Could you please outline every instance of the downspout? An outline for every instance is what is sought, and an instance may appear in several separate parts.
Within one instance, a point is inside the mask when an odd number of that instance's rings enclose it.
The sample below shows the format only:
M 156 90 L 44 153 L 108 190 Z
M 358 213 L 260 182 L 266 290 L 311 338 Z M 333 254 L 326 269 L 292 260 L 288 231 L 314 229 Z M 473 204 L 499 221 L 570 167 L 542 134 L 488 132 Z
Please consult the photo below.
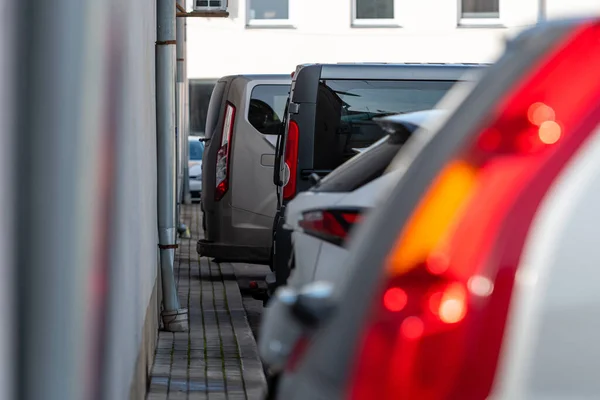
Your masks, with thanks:
M 185 18 L 176 18 L 176 35 L 177 39 L 176 50 L 176 95 L 177 123 L 177 183 L 177 211 L 178 232 L 181 238 L 191 238 L 189 229 L 182 220 L 180 212 L 181 206 L 185 199 L 185 189 L 188 183 L 185 173 L 188 161 L 187 155 L 188 151 L 185 121 L 186 110 L 185 107 L 185 72 L 184 49 L 185 45 L 184 40 L 184 24 Z M 179 10 L 185 12 L 185 0 L 176 0 L 176 5 Z
M 158 202 L 158 223 L 163 302 L 162 320 L 165 330 L 173 332 L 184 331 L 188 330 L 188 310 L 180 308 L 174 274 L 174 258 L 176 246 L 176 146 L 175 135 L 175 87 L 176 13 L 175 0 L 157 0 L 156 79 L 157 132 Z
M 547 9 L 546 4 L 546 0 L 538 0 L 538 23 L 541 23 L 545 21 L 546 19 Z
M 187 38 L 187 18 L 177 18 L 177 81 L 181 88 L 182 94 L 181 98 L 182 120 L 182 152 L 181 157 L 183 177 L 182 200 L 183 204 L 191 204 L 191 199 L 189 185 L 189 144 L 188 140 L 189 136 L 188 124 L 187 124 L 189 112 L 187 99 L 188 93 L 188 86 L 186 62 Z M 186 0 L 177 0 L 177 7 L 180 12 L 186 12 Z

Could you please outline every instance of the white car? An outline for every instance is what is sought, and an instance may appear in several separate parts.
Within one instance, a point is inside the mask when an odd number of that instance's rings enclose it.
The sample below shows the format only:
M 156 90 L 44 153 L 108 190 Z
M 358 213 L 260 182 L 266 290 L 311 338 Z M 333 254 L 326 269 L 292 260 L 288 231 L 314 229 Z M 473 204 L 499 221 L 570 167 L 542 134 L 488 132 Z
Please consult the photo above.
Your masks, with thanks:
M 292 350 L 292 345 L 297 342 L 300 329 L 289 316 L 289 311 L 285 304 L 286 292 L 296 292 L 306 285 L 317 281 L 335 283 L 346 274 L 345 259 L 347 252 L 344 243 L 353 225 L 358 222 L 363 214 L 378 203 L 397 182 L 398 171 L 387 172 L 389 165 L 407 139 L 427 121 L 432 121 L 446 114 L 445 110 L 428 110 L 382 118 L 378 122 L 389 134 L 363 151 L 357 151 L 357 155 L 336 169 L 310 190 L 300 194 L 288 204 L 286 211 L 286 223 L 292 232 L 292 240 L 294 248 L 291 274 L 286 286 L 279 288 L 276 293 L 277 301 L 268 303 L 263 315 L 259 350 L 263 362 L 275 376 L 284 366 Z
M 204 149 L 204 143 L 200 141 L 198 136 L 189 136 L 189 162 L 188 166 L 189 170 L 189 187 L 191 196 L 193 201 L 197 201 L 200 200 L 202 189 L 202 161 Z
M 397 173 L 385 173 L 389 165 L 408 137 L 426 121 L 440 117 L 446 112 L 442 110 L 427 110 L 383 118 L 379 120 L 388 131 L 389 135 L 365 149 L 355 149 L 358 154 L 350 160 L 336 169 L 310 190 L 300 194 L 287 205 L 285 220 L 288 229 L 292 230 L 292 240 L 294 248 L 291 273 L 287 285 L 297 289 L 313 281 L 322 281 L 335 282 L 344 272 L 343 260 L 347 252 L 344 243 L 353 225 L 360 221 L 361 215 L 377 204 L 378 200 L 396 180 Z

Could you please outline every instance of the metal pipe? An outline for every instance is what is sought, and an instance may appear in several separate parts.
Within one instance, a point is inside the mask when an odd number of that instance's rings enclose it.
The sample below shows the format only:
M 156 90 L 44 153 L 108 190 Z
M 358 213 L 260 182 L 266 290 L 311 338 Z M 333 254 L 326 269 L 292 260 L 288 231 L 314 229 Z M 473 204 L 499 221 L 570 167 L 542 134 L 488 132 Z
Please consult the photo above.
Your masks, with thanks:
M 538 0 L 538 23 L 545 21 L 547 17 L 547 7 L 546 0 Z
M 180 308 L 174 276 L 174 253 L 176 245 L 176 184 L 175 101 L 175 57 L 176 43 L 175 0 L 157 0 L 156 86 L 158 187 L 158 215 L 159 241 L 164 308 L 162 317 L 165 330 L 172 331 L 185 331 L 188 327 L 188 319 L 187 310 Z
M 183 171 L 183 190 L 182 199 L 184 204 L 191 204 L 191 198 L 189 184 L 189 130 L 188 121 L 189 115 L 188 100 L 188 84 L 186 63 L 187 47 L 187 18 L 177 18 L 177 34 L 178 38 L 177 47 L 177 81 L 183 83 L 183 90 L 184 90 L 182 107 L 183 111 L 182 130 L 182 159 L 181 159 Z M 186 9 L 186 0 L 177 0 L 178 8 Z
M 14 95 L 16 88 L 14 76 L 17 64 L 14 55 L 16 48 L 16 4 L 9 0 L 0 0 L 0 18 L 4 40 L 0 41 L 0 54 L 4 54 L 0 59 L 0 211 L 0 260 L 0 314 L 3 318 L 6 328 L 0 331 L 0 399 L 10 399 L 15 398 L 14 384 L 15 373 L 14 366 L 16 361 L 14 347 L 15 340 L 14 329 L 15 324 L 14 319 L 18 314 L 14 298 L 16 291 L 14 261 L 14 229 L 15 225 L 14 212 L 14 196 L 15 192 L 13 184 L 15 183 L 13 166 L 16 161 L 13 157 L 15 140 Z
M 187 184 L 185 177 L 185 168 L 187 165 L 187 159 L 186 155 L 187 147 L 187 138 L 185 130 L 185 90 L 184 83 L 185 79 L 184 72 L 184 68 L 185 64 L 183 52 L 184 46 L 184 24 L 185 18 L 176 18 L 176 34 L 177 38 L 176 51 L 177 68 L 176 75 L 176 90 L 177 94 L 176 98 L 177 120 L 177 199 L 178 204 L 177 207 L 178 212 L 177 216 L 177 220 L 179 224 L 178 231 L 181 238 L 190 238 L 190 233 L 188 228 L 181 219 L 180 212 L 181 205 L 185 200 L 185 192 Z M 186 7 L 181 0 L 177 0 L 177 8 Z

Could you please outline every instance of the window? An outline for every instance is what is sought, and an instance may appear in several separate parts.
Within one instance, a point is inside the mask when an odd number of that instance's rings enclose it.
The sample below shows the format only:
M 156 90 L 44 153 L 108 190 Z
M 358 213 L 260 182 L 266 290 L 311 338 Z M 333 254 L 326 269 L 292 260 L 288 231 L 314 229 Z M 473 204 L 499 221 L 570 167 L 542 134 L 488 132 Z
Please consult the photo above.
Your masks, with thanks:
M 289 25 L 290 11 L 289 0 L 248 0 L 247 5 L 247 18 L 249 26 L 266 26 Z
M 281 133 L 283 116 L 290 87 L 287 85 L 257 85 L 252 90 L 248 114 L 248 120 L 254 128 L 263 134 L 276 135 Z
M 463 24 L 497 24 L 500 16 L 499 7 L 499 0 L 460 0 L 460 22 Z
M 202 161 L 202 158 L 204 150 L 204 143 L 200 142 L 196 137 L 190 137 L 191 139 L 189 143 L 189 160 L 192 161 Z
M 397 7 L 396 0 L 353 0 L 353 25 L 397 25 L 396 17 Z
M 200 135 L 204 134 L 207 118 L 208 107 L 212 92 L 215 85 L 215 81 L 200 81 L 190 80 L 189 87 L 189 122 L 190 126 L 189 128 L 191 133 Z
M 320 82 L 318 91 L 314 143 L 313 169 L 321 171 L 331 171 L 355 155 L 357 149 L 366 148 L 383 137 L 383 132 L 373 119 L 381 116 L 432 109 L 455 83 L 451 81 L 389 81 L 367 80 L 328 80 Z
M 386 136 L 374 144 L 365 151 L 352 158 L 328 175 L 315 187 L 311 190 L 317 192 L 348 192 L 353 191 L 367 184 L 383 175 L 384 172 L 398 152 L 403 143 L 395 143 Z
M 203 130 L 205 138 L 210 138 L 213 134 L 216 128 L 218 123 L 218 119 L 222 101 L 227 83 L 224 81 L 219 81 L 215 86 L 210 96 L 210 100 L 207 109 L 206 116 L 205 131 Z M 190 97 L 190 107 L 191 105 L 191 95 Z

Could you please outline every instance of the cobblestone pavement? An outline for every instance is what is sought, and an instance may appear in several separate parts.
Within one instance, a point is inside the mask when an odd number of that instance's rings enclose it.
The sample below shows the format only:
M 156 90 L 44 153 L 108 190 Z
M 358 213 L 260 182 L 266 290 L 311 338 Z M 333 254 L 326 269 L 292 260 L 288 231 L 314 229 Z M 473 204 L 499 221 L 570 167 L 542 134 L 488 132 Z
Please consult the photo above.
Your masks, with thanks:
M 258 400 L 263 398 L 266 385 L 254 338 L 245 313 L 240 292 L 232 265 L 228 263 L 216 263 L 206 258 L 199 257 L 196 251 L 196 245 L 201 229 L 201 214 L 199 205 L 182 206 L 182 213 L 185 223 L 191 228 L 192 238 L 180 240 L 175 262 L 179 299 L 189 311 L 190 332 L 174 333 L 160 331 L 147 400 L 177 400 L 181 399 L 198 400 L 202 399 L 213 400 Z

